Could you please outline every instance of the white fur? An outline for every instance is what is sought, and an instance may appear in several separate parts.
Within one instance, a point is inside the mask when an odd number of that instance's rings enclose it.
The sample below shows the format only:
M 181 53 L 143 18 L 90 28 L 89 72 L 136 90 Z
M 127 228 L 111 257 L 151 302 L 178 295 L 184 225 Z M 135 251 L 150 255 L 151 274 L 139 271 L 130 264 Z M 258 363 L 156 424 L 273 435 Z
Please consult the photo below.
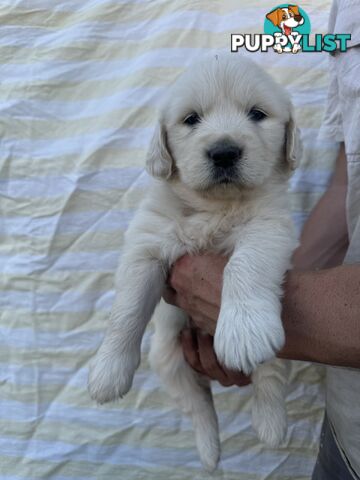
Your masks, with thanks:
M 90 395 L 100 403 L 116 399 L 127 393 L 140 360 L 140 345 L 145 328 L 158 304 L 150 360 L 170 395 L 184 412 L 192 417 L 200 457 L 205 469 L 214 470 L 219 459 L 219 441 L 217 420 L 208 381 L 192 370 L 184 359 L 177 335 L 188 322 L 187 315 L 178 308 L 159 301 L 170 267 L 182 254 L 209 251 L 231 255 L 224 272 L 221 308 L 215 335 L 214 346 L 219 361 L 226 366 L 252 375 L 254 390 L 253 424 L 261 440 L 276 446 L 282 439 L 286 429 L 284 394 L 286 375 L 284 365 L 273 359 L 285 341 L 281 318 L 281 285 L 296 243 L 287 194 L 287 180 L 290 170 L 295 167 L 300 148 L 298 133 L 294 123 L 291 104 L 286 91 L 272 80 L 262 69 L 248 59 L 233 54 L 211 56 L 196 64 L 175 83 L 164 102 L 147 161 L 148 171 L 158 179 L 140 207 L 125 236 L 124 252 L 116 277 L 116 295 L 106 336 L 90 368 L 89 385 Z M 231 183 L 219 184 L 215 181 L 209 160 L 204 153 L 211 145 L 224 138 L 236 143 L 244 150 Z M 203 120 L 194 128 L 183 124 L 183 118 L 192 111 L 198 112 Z M 252 107 L 261 108 L 269 117 L 257 123 L 248 117 Z

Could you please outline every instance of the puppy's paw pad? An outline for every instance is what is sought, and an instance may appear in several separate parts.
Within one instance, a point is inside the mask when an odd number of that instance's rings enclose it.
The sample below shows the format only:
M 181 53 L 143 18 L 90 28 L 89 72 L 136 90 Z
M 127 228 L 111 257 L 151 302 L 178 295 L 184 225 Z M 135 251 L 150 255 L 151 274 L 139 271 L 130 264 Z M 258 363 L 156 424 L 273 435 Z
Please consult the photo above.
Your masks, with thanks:
M 136 368 L 138 367 L 140 358 L 135 355 L 123 354 L 114 356 L 112 355 L 105 355 L 100 350 L 96 357 L 89 367 L 89 373 L 88 388 L 91 398 L 101 404 L 115 400 L 122 397 L 130 390 Z

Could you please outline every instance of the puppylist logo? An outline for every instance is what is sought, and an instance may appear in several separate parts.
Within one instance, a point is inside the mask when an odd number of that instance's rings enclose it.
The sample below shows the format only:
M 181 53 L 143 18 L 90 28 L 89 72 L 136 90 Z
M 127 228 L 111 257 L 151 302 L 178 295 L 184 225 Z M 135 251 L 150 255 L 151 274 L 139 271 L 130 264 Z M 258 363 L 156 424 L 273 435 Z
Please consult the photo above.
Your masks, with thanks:
M 297 5 L 289 4 L 281 4 L 266 14 L 264 24 L 264 34 L 231 34 L 231 52 L 238 52 L 240 48 L 244 48 L 250 52 L 261 51 L 266 53 L 270 47 L 277 53 L 289 53 L 296 54 L 301 51 L 304 52 L 333 52 L 338 49 L 343 52 L 347 50 L 347 44 L 351 38 L 351 34 L 342 33 L 340 34 L 315 34 L 312 44 L 310 41 L 311 25 L 309 17 L 304 10 Z

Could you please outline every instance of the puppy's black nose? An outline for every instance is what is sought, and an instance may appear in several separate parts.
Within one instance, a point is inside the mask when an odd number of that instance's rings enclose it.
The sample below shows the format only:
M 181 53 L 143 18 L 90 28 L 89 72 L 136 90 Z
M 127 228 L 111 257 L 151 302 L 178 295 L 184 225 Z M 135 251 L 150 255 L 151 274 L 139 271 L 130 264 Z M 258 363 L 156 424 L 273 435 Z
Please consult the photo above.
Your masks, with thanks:
M 300 15 L 295 15 L 294 18 L 297 22 L 300 22 L 301 21 L 303 17 Z
M 236 145 L 232 143 L 228 142 L 219 142 L 214 145 L 207 151 L 207 155 L 209 159 L 211 159 L 216 167 L 220 167 L 225 169 L 233 167 L 240 158 L 242 154 L 242 150 Z

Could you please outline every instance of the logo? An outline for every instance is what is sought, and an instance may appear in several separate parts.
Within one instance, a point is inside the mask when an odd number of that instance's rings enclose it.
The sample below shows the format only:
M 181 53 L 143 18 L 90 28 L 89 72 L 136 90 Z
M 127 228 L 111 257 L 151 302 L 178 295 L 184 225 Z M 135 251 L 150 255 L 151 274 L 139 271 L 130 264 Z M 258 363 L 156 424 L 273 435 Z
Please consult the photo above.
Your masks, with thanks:
M 238 52 L 240 48 L 244 48 L 250 52 L 261 51 L 266 53 L 270 47 L 279 54 L 286 53 L 296 54 L 300 52 L 333 52 L 338 49 L 343 52 L 347 50 L 347 43 L 351 38 L 351 34 L 315 34 L 310 42 L 311 25 L 309 17 L 305 11 L 297 5 L 289 4 L 280 4 L 265 15 L 264 28 L 264 34 L 231 34 L 231 52 Z

